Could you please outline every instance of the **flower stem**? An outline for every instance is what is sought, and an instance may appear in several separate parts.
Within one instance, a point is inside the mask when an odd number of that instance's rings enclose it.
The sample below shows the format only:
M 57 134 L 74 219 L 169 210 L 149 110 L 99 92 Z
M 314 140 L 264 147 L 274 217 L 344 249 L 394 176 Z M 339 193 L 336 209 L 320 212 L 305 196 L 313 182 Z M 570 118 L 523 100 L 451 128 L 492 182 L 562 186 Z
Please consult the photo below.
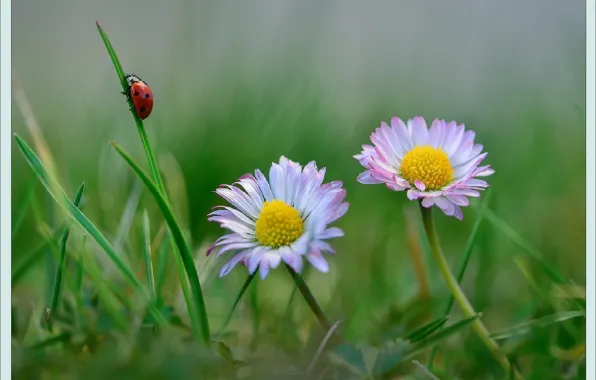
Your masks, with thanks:
M 438 236 L 432 215 L 432 208 L 426 208 L 420 205 L 423 223 L 432 255 L 437 264 L 446 284 L 455 300 L 463 312 L 466 317 L 471 317 L 477 314 L 461 288 L 457 280 L 450 270 L 449 266 L 440 246 Z M 490 338 L 488 331 L 480 319 L 476 319 L 473 323 L 473 328 L 497 361 L 509 375 L 513 370 L 514 378 L 518 380 L 523 379 L 516 369 L 512 368 L 511 364 L 494 340 Z
M 328 331 L 332 326 L 332 325 L 321 308 L 308 287 L 300 275 L 295 272 L 291 267 L 286 264 L 286 267 L 296 284 L 299 290 L 313 312 L 324 329 Z

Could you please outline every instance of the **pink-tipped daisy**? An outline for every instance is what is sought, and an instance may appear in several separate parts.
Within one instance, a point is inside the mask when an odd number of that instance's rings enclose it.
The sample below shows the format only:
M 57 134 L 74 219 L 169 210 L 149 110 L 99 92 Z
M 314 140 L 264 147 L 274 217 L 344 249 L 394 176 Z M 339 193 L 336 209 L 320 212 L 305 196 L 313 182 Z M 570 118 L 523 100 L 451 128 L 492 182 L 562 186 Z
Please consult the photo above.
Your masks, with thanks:
M 474 142 L 475 134 L 471 129 L 466 132 L 464 124 L 458 125 L 454 121 L 434 120 L 429 130 L 423 117 L 416 117 L 405 122 L 395 116 L 391 121 L 391 127 L 384 122 L 370 135 L 373 146 L 364 144 L 361 154 L 354 156 L 367 170 L 359 175 L 357 180 L 364 184 L 385 184 L 390 189 L 396 191 L 407 190 L 407 195 L 410 200 L 422 199 L 422 206 L 428 208 L 436 204 L 446 215 L 464 219 L 460 206 L 469 206 L 469 197 L 480 197 L 479 191 L 488 187 L 487 182 L 474 178 L 492 175 L 495 171 L 489 166 L 478 167 L 488 154 L 482 152 L 483 146 Z
M 343 202 L 346 192 L 341 181 L 322 184 L 326 168 L 318 169 L 314 161 L 309 163 L 304 167 L 282 156 L 279 163 L 272 163 L 268 181 L 258 168 L 254 174 L 246 174 L 232 185 L 223 185 L 215 191 L 233 207 L 220 206 L 208 215 L 208 220 L 216 222 L 232 232 L 217 239 L 207 252 L 208 256 L 215 248 L 219 249 L 216 257 L 226 252 L 234 252 L 233 256 L 221 269 L 220 276 L 225 276 L 240 262 L 246 265 L 250 274 L 254 274 L 258 267 L 262 279 L 283 261 L 299 274 L 303 268 L 303 256 L 319 271 L 327 273 L 329 266 L 322 253 L 334 253 L 333 248 L 326 240 L 343 236 L 343 231 L 336 227 L 327 227 L 344 215 L 349 207 L 348 203 Z

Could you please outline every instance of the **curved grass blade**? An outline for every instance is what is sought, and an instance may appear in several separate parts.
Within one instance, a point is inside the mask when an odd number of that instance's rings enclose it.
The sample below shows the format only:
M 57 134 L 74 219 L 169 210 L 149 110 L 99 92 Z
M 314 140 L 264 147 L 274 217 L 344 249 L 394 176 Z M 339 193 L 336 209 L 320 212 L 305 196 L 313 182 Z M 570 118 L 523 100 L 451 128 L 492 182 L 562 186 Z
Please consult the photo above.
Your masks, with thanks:
M 151 246 L 150 227 L 148 214 L 146 208 L 143 213 L 143 247 L 146 270 L 146 276 L 150 293 L 154 302 L 156 299 L 156 292 L 153 267 L 151 253 Z
M 508 339 L 521 336 L 529 333 L 532 329 L 545 327 L 549 325 L 565 321 L 574 318 L 581 317 L 585 317 L 585 313 L 582 311 L 568 311 L 551 314 L 534 320 L 521 323 L 517 325 L 494 332 L 491 335 L 492 338 L 498 340 Z
M 487 208 L 481 212 L 489 222 L 503 233 L 524 250 L 525 250 L 527 254 L 540 264 L 543 270 L 550 278 L 554 282 L 562 284 L 570 284 L 569 280 L 555 268 L 545 259 L 540 251 L 520 235 L 509 225 L 505 221 L 499 217 L 491 210 Z
M 201 287 L 193 258 L 182 231 L 170 207 L 156 186 L 135 162 L 116 143 L 112 143 L 115 149 L 130 166 L 143 182 L 153 196 L 161 211 L 165 220 L 169 227 L 173 238 L 178 248 L 191 289 L 193 297 L 193 302 L 188 305 L 194 333 L 206 343 L 210 343 L 210 333 L 205 304 Z
M 46 309 L 45 318 L 49 331 L 52 331 L 52 315 L 57 308 L 61 289 L 61 286 L 65 263 L 66 255 L 66 245 L 70 232 L 70 226 L 68 222 L 64 230 L 60 242 L 59 260 L 56 272 L 51 301 L 50 306 Z M 85 186 L 85 182 L 82 182 L 75 197 L 74 206 L 79 207 L 82 196 Z
M 105 237 L 97 228 L 70 200 L 62 188 L 48 172 L 37 156 L 22 138 L 15 134 L 15 139 L 19 148 L 23 154 L 27 162 L 50 195 L 55 199 L 59 206 L 67 212 L 80 227 L 84 230 L 98 243 L 127 281 L 133 288 L 149 300 L 149 296 L 147 291 L 130 268 L 124 263 Z M 149 311 L 160 325 L 165 326 L 167 322 L 159 310 L 153 302 L 149 302 L 148 307 Z
M 241 299 L 245 293 L 254 278 L 255 277 L 257 272 L 254 273 L 248 276 L 239 292 L 225 321 L 217 334 L 218 335 L 222 334 L 225 329 L 230 321 L 235 310 Z
M 150 143 L 142 121 L 136 112 L 133 111 L 132 114 L 146 155 L 147 161 L 155 183 L 159 192 L 169 206 L 169 202 L 164 184 L 162 180 L 156 158 Z M 126 93 L 128 86 L 125 78 L 125 74 L 115 51 L 107 35 L 99 23 L 100 22 L 96 22 L 96 26 L 111 59 L 122 87 L 124 93 Z M 193 300 L 185 276 L 185 265 L 179 255 L 174 255 L 174 259 L 183 295 L 192 320 L 196 321 L 199 316 L 193 316 L 194 310 L 192 306 Z M 134 109 L 131 97 L 127 97 L 127 103 L 130 110 Z M 175 241 L 169 238 L 172 251 L 176 251 Z M 209 341 L 208 337 L 205 341 Z

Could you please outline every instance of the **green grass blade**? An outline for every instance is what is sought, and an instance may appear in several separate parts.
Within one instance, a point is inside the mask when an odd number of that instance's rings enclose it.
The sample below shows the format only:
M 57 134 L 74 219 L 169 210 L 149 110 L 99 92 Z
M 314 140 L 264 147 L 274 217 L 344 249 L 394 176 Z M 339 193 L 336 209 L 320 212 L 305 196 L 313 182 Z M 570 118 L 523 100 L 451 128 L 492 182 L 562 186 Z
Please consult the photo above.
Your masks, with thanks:
M 135 181 L 127 201 L 117 230 L 116 237 L 113 244 L 116 251 L 119 251 L 122 247 L 125 240 L 128 234 L 136 213 L 141 196 L 142 192 L 142 185 L 139 181 Z
M 559 271 L 549 264 L 538 249 L 520 235 L 510 226 L 493 212 L 487 208 L 482 212 L 488 221 L 524 250 L 528 253 L 528 255 L 538 262 L 544 271 L 554 282 L 558 283 L 569 284 L 569 281 Z
M 169 235 L 165 234 L 161 243 L 159 251 L 159 260 L 157 268 L 156 287 L 157 304 L 161 307 L 163 304 L 163 288 L 167 272 L 168 251 L 167 250 L 170 238 Z
M 170 207 L 159 191 L 157 187 L 135 162 L 117 144 L 111 143 L 117 151 L 130 166 L 143 182 L 150 192 L 158 205 L 171 232 L 181 257 L 191 289 L 193 297 L 193 303 L 188 305 L 194 333 L 199 335 L 205 343 L 210 342 L 210 333 L 205 304 L 201 287 L 193 258 L 182 231 Z M 195 331 L 196 328 L 200 328 L 200 331 Z
M 149 217 L 147 211 L 148 210 L 144 210 L 143 215 L 142 227 L 143 231 L 143 246 L 147 280 L 149 289 L 151 296 L 154 301 L 156 300 L 156 293 L 152 260 L 151 253 L 151 245 L 150 226 Z
M 124 90 L 126 90 L 128 86 L 125 78 L 125 74 L 120 63 L 118 58 L 111 44 L 107 35 L 103 29 L 98 21 L 96 21 L 96 25 L 98 29 L 100 35 L 104 43 L 112 61 L 118 77 Z M 129 106 L 132 106 L 132 102 L 130 102 Z
M 13 218 L 11 232 L 12 240 L 16 236 L 27 214 L 34 191 L 33 181 L 34 179 L 33 177 L 31 181 L 28 185 L 27 189 L 19 206 L 14 212 L 15 217 Z
M 431 322 L 428 324 L 412 332 L 405 337 L 405 339 L 413 343 L 423 339 L 429 335 L 433 333 L 442 327 L 448 320 L 448 316 L 444 316 Z
M 44 255 L 44 254 L 49 247 L 50 242 L 53 241 L 59 237 L 60 230 L 56 229 L 51 235 L 52 239 L 45 239 L 29 252 L 25 254 L 23 259 L 20 260 L 13 265 L 11 279 L 11 286 L 14 287 L 27 273 Z
M 494 339 L 499 340 L 507 339 L 524 335 L 531 331 L 532 329 L 545 327 L 549 325 L 565 321 L 574 318 L 581 317 L 585 317 L 585 313 L 582 311 L 568 311 L 551 314 L 534 320 L 521 323 L 517 325 L 493 332 L 490 336 Z
M 60 294 L 63 274 L 66 258 L 66 246 L 70 231 L 70 227 L 68 223 L 64 229 L 60 242 L 59 260 L 56 272 L 52 295 L 51 302 L 45 314 L 47 326 L 50 332 L 52 330 L 52 314 L 56 311 Z M 74 205 L 78 208 L 80 203 L 85 186 L 85 182 L 82 182 L 75 197 Z
M 231 309 L 227 316 L 227 317 L 219 331 L 217 335 L 220 335 L 225 329 L 230 321 L 237 306 L 254 278 L 256 274 L 256 272 L 251 275 L 248 276 L 236 297 Z
M 64 210 L 68 212 L 75 222 L 93 238 L 104 251 L 117 268 L 123 275 L 126 280 L 135 290 L 149 299 L 149 295 L 147 291 L 130 268 L 124 263 L 105 237 L 89 219 L 73 204 L 60 186 L 48 172 L 37 156 L 22 138 L 15 134 L 16 141 L 27 162 L 48 192 Z M 148 306 L 150 312 L 159 324 L 164 326 L 167 322 L 157 307 L 151 301 Z
M 453 335 L 461 330 L 465 328 L 477 319 L 481 315 L 479 314 L 466 318 L 451 325 L 443 329 L 436 333 L 431 335 L 426 338 L 411 345 L 409 349 L 408 358 L 424 350 L 430 346 L 435 344 Z
M 147 161 L 155 183 L 159 192 L 169 206 L 169 202 L 164 184 L 159 171 L 155 154 L 154 154 L 142 121 L 136 112 L 133 111 L 132 114 L 146 155 Z M 200 318 L 193 313 L 195 313 L 192 296 L 185 275 L 185 265 L 179 255 L 174 255 L 174 258 L 182 292 L 192 321 L 196 321 Z M 125 74 L 115 51 L 107 35 L 97 21 L 97 28 L 109 54 L 124 92 L 126 93 L 128 86 L 124 76 Z M 176 245 L 174 240 L 169 239 L 172 251 L 176 251 Z M 130 109 L 134 109 L 131 98 L 127 96 L 127 103 Z M 206 313 L 203 318 L 206 320 Z

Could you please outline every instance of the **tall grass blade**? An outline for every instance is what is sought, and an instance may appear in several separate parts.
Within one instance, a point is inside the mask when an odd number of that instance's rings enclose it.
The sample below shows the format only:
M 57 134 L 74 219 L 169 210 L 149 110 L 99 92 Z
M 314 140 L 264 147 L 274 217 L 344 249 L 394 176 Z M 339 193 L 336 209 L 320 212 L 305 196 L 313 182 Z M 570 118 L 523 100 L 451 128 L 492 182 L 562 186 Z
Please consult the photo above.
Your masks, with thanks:
M 51 301 L 50 305 L 46 311 L 45 316 L 48 329 L 52 332 L 52 315 L 57 309 L 61 288 L 62 280 L 66 258 L 66 246 L 70 231 L 70 225 L 67 223 L 61 238 L 60 243 L 59 259 L 55 277 Z M 74 206 L 79 207 L 79 206 L 85 186 L 85 182 L 82 182 L 75 197 Z
M 149 167 L 158 190 L 167 204 L 169 205 L 166 189 L 162 179 L 160 173 L 156 158 L 150 143 L 142 121 L 136 112 L 133 111 L 132 114 L 144 149 Z M 195 313 L 192 297 L 185 275 L 185 265 L 179 255 L 174 255 L 178 275 L 183 295 L 192 321 L 196 321 L 200 318 Z M 100 22 L 96 22 L 97 28 L 111 59 L 122 87 L 124 93 L 128 90 L 128 85 L 125 78 L 125 74 L 115 51 L 107 35 L 99 23 Z M 131 98 L 128 96 L 127 103 L 130 109 L 134 109 Z M 169 239 L 171 245 L 172 251 L 176 250 L 175 240 Z M 204 318 L 206 325 L 206 331 L 209 331 L 205 313 Z M 198 336 L 197 329 L 195 325 L 195 336 Z M 210 340 L 207 336 L 206 341 Z
M 135 216 L 142 192 L 142 185 L 139 180 L 135 182 L 129 196 L 123 213 L 119 224 L 115 240 L 114 241 L 114 247 L 116 251 L 120 251 L 120 250 L 133 222 Z
M 193 303 L 188 305 L 194 333 L 206 343 L 210 342 L 210 333 L 205 304 L 201 287 L 193 258 L 182 231 L 170 207 L 159 191 L 157 187 L 134 161 L 117 144 L 112 143 L 115 149 L 130 166 L 143 182 L 153 196 L 161 211 L 165 220 L 169 227 L 181 257 L 191 289 L 193 297 Z M 197 327 L 201 330 L 196 331 Z
M 138 292 L 149 299 L 149 295 L 146 289 L 141 283 L 134 273 L 122 260 L 105 237 L 97 228 L 70 200 L 64 191 L 51 175 L 47 171 L 43 164 L 24 140 L 15 134 L 15 138 L 18 146 L 30 166 L 50 195 L 55 199 L 59 206 L 67 212 L 80 227 L 84 230 L 97 242 L 124 277 L 127 282 Z M 157 307 L 151 301 L 148 306 L 150 312 L 155 319 L 161 325 L 165 325 L 167 322 Z
M 167 249 L 169 244 L 170 236 L 166 234 L 163 239 L 161 245 L 159 252 L 159 260 L 157 270 L 156 285 L 156 289 L 157 303 L 160 307 L 163 306 L 163 289 L 167 272 L 168 251 Z
M 144 210 L 143 215 L 142 227 L 143 231 L 143 247 L 145 263 L 146 271 L 146 276 L 150 293 L 153 301 L 156 301 L 156 292 L 152 260 L 151 249 L 151 245 L 150 226 L 149 217 L 147 211 L 148 210 Z

